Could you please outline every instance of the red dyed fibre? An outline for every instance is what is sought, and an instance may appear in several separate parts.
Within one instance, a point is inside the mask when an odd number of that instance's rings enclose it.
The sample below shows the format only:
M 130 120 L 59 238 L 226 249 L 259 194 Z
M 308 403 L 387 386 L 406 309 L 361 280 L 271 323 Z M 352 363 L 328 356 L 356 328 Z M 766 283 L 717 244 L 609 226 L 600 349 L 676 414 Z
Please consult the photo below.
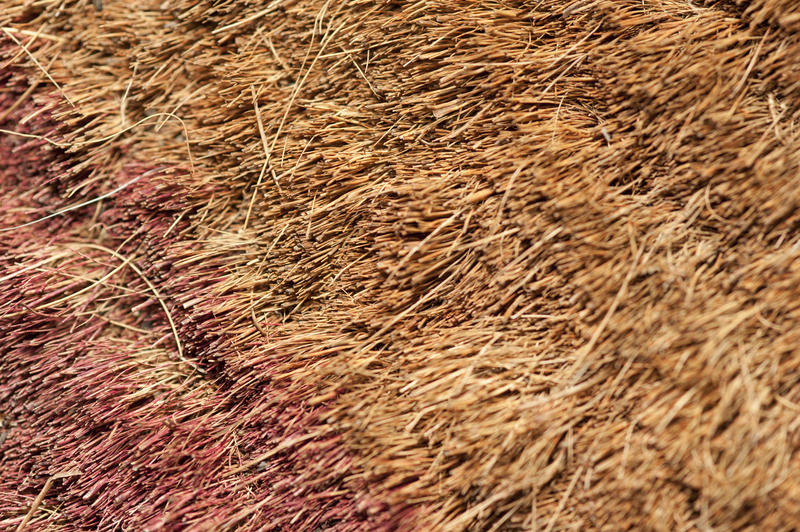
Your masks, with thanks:
M 342 486 L 351 461 L 335 434 L 317 421 L 321 406 L 311 407 L 297 400 L 300 391 L 272 371 L 271 355 L 239 367 L 213 355 L 227 350 L 230 339 L 214 328 L 215 318 L 202 303 L 182 305 L 193 294 L 216 283 L 222 273 L 212 262 L 184 270 L 173 267 L 175 260 L 192 252 L 180 242 L 181 222 L 165 237 L 181 205 L 181 189 L 164 185 L 164 177 L 155 175 L 105 201 L 97 214 L 93 206 L 0 236 L 0 277 L 13 276 L 0 284 L 0 368 L 3 378 L 0 382 L 0 459 L 4 472 L 0 479 L 0 528 L 17 527 L 50 476 L 72 469 L 81 474 L 56 480 L 28 525 L 32 528 L 54 523 L 76 528 L 203 529 L 238 525 L 245 529 L 309 529 L 368 530 L 387 525 L 374 503 Z M 74 158 L 44 142 L 0 134 L 0 190 L 6 201 L 1 226 L 18 225 L 69 202 L 61 197 L 62 191 L 86 178 L 86 172 L 76 171 Z M 64 251 L 63 245 L 95 235 L 106 247 L 136 256 L 135 262 L 166 298 L 188 352 L 205 359 L 203 376 L 177 361 L 167 320 L 142 281 L 126 269 L 76 302 L 68 300 L 45 310 L 35 310 L 78 290 L 118 265 L 112 257 L 90 250 L 77 251 L 20 274 L 14 274 Z M 19 128 L 20 118 L 37 110 L 37 104 L 28 100 L 5 120 L 20 132 L 49 135 L 56 130 L 46 112 Z M 0 94 L 0 111 L 9 107 L 25 88 L 6 77 L 3 86 L 17 89 Z M 152 169 L 144 165 L 128 167 L 115 178 L 120 183 Z M 255 351 L 264 340 L 237 349 Z

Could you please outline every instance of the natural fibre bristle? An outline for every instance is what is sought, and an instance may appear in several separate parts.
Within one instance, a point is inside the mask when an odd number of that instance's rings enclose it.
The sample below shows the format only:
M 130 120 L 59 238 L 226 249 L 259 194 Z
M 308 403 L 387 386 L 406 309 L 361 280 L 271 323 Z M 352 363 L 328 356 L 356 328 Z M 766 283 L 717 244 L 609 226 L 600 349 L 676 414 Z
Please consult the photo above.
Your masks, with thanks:
M 800 527 L 800 15 L 797 0 L 714 1 L 662 0 L 335 2 L 319 0 L 2 0 L 0 15 L 0 530 L 58 530 L 794 530 Z

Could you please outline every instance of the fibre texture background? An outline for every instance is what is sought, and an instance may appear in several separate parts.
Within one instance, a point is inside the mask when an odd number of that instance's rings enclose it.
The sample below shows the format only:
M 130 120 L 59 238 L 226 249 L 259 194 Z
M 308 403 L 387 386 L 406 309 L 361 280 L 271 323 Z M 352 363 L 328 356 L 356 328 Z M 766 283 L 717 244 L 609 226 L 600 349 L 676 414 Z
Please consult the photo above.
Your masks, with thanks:
M 82 0 L 0 0 L 0 231 L 0 265 L 0 528 L 200 530 L 791 530 L 800 526 L 800 214 L 800 12 L 796 1 L 609 0 L 509 2 L 210 1 L 104 1 L 102 11 Z M 105 194 L 102 200 L 31 225 L 21 225 Z

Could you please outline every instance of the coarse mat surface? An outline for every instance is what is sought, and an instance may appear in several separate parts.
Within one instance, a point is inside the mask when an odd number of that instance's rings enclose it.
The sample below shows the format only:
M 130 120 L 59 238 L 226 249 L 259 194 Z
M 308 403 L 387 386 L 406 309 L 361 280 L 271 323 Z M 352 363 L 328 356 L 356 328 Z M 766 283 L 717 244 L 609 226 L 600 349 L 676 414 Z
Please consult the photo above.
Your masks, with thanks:
M 795 0 L 362 1 L 356 0 L 0 0 L 0 530 L 609 530 L 798 530 L 800 526 L 800 4 Z

